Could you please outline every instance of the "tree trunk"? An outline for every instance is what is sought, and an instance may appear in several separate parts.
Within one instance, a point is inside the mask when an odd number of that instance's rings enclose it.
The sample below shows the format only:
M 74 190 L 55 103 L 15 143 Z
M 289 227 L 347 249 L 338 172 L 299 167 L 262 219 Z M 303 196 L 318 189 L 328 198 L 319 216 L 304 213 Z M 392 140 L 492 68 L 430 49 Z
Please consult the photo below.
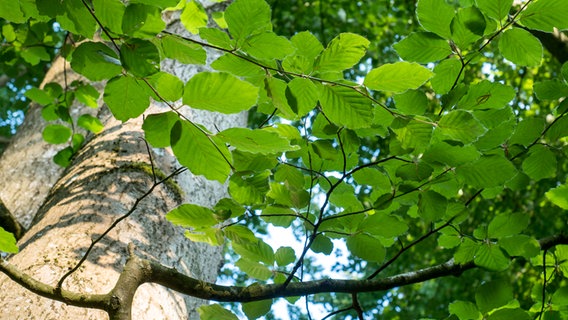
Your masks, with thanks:
M 105 125 L 105 130 L 91 139 L 76 156 L 69 168 L 61 170 L 51 160 L 57 149 L 42 142 L 41 132 L 43 124 L 39 107 L 30 110 L 20 131 L 0 160 L 0 177 L 5 183 L 0 188 L 0 197 L 24 225 L 31 227 L 19 242 L 20 252 L 9 261 L 37 280 L 55 286 L 61 277 L 81 259 L 92 240 L 103 233 L 112 223 L 130 210 L 141 196 L 154 185 L 153 170 L 141 129 L 142 117 L 123 123 L 114 120 L 106 108 L 101 108 L 98 116 Z M 84 265 L 65 281 L 63 288 L 77 292 L 106 294 L 115 284 L 127 258 L 126 246 L 133 242 L 136 255 L 155 260 L 199 279 L 214 282 L 222 256 L 221 249 L 191 242 L 183 236 L 183 231 L 165 220 L 164 215 L 179 203 L 188 202 L 211 206 L 226 194 L 226 187 L 186 172 L 155 188 L 151 194 L 139 202 L 134 213 L 115 227 L 92 251 Z M 39 296 L 24 289 L 0 273 L 0 286 L 4 294 L 0 298 L 0 319 L 103 319 L 108 317 L 103 311 L 73 307 Z M 132 316 L 136 319 L 197 319 L 196 309 L 203 301 L 185 297 L 157 285 L 144 284 L 135 293 Z M 188 109 L 188 118 L 207 127 L 213 131 L 247 123 L 245 115 L 228 116 Z M 151 150 L 155 171 L 166 176 L 179 167 L 169 149 Z M 201 69 L 164 60 L 162 70 L 173 73 L 185 81 Z M 44 82 L 57 81 L 64 87 L 61 75 L 67 65 L 60 59 L 53 64 Z M 146 114 L 165 111 L 161 103 L 153 103 Z M 169 29 L 173 32 L 182 30 L 178 22 Z

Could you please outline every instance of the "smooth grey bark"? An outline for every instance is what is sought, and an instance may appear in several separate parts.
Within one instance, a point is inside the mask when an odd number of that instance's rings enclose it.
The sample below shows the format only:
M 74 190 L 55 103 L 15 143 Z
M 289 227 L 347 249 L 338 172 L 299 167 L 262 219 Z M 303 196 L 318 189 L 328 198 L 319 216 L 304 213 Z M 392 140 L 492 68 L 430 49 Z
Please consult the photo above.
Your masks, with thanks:
M 12 146 L 7 149 L 0 160 L 0 171 L 4 180 L 0 195 L 8 207 L 28 227 L 33 219 L 33 225 L 19 242 L 20 253 L 10 258 L 10 262 L 38 280 L 55 286 L 65 272 L 76 265 L 93 239 L 105 231 L 113 222 L 131 209 L 134 204 L 154 183 L 149 157 L 141 129 L 142 117 L 121 123 L 113 119 L 109 112 L 102 108 L 99 117 L 105 122 L 105 130 L 91 139 L 81 150 L 69 168 L 64 171 L 53 164 L 51 158 L 57 149 L 42 142 L 41 129 L 44 124 L 38 107 L 29 113 Z M 192 243 L 182 235 L 184 231 L 171 225 L 163 216 L 182 201 L 211 206 L 226 194 L 226 187 L 186 172 L 175 178 L 175 184 L 183 191 L 163 183 L 139 203 L 133 215 L 119 224 L 95 248 L 84 265 L 64 282 L 63 289 L 89 293 L 107 293 L 115 284 L 127 258 L 126 246 L 130 243 L 134 244 L 136 254 L 159 262 L 199 279 L 214 282 L 222 256 L 221 248 Z M 38 296 L 24 289 L 2 274 L 0 283 L 3 293 L 0 297 L 0 319 L 103 319 L 108 317 L 103 311 L 73 307 Z M 204 301 L 186 297 L 158 285 L 145 284 L 137 290 L 134 300 L 132 317 L 136 319 L 197 319 L 196 309 Z M 230 116 L 187 109 L 183 111 L 190 120 L 203 124 L 213 131 L 233 126 L 244 126 L 247 122 L 244 114 Z M 179 166 L 170 150 L 151 150 L 156 170 L 168 175 Z M 185 81 L 203 68 L 182 65 L 172 61 L 163 61 L 162 69 L 176 75 Z M 61 81 L 64 68 L 68 66 L 61 59 L 54 63 L 44 82 Z M 159 103 L 154 103 L 145 114 L 166 111 L 165 107 Z M 183 32 L 181 25 L 175 21 L 169 24 L 171 32 Z M 216 53 L 208 52 L 210 60 Z M 175 13 L 170 19 L 177 20 Z

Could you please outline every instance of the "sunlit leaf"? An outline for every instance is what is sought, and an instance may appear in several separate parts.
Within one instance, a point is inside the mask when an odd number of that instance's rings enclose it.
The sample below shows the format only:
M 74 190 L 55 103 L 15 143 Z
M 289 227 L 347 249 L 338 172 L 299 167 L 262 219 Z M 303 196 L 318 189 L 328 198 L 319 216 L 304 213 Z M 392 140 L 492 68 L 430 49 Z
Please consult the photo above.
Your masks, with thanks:
M 122 21 L 122 29 L 125 33 L 138 38 L 149 38 L 153 37 L 160 32 L 165 29 L 166 25 L 161 16 L 161 10 L 157 7 L 149 5 L 133 3 L 131 3 L 126 7 Z
M 568 184 L 565 184 L 552 189 L 551 189 L 546 193 L 546 197 L 554 204 L 566 210 L 568 210 Z
M 568 28 L 568 20 L 563 18 L 568 15 L 568 2 L 561 0 L 540 0 L 538 1 L 534 1 L 529 4 L 526 9 L 522 11 L 520 20 L 522 24 L 529 28 L 548 32 L 552 32 L 555 27 L 561 30 Z
M 321 92 L 320 101 L 323 111 L 330 120 L 338 125 L 353 129 L 369 127 L 373 119 L 372 105 L 368 99 L 351 89 L 339 86 L 328 86 L 324 85 Z
M 417 6 L 417 16 L 419 21 L 423 28 L 439 35 L 446 39 L 450 39 L 451 35 L 450 25 L 455 14 L 454 8 L 444 0 L 419 0 Z
M 504 32 L 499 39 L 499 50 L 504 57 L 514 63 L 520 66 L 537 66 L 541 63 L 543 55 L 543 48 L 540 41 L 528 31 L 518 28 L 513 28 Z
M 409 89 L 416 89 L 422 85 L 432 77 L 433 75 L 432 71 L 416 63 L 404 62 L 398 62 L 391 64 L 386 64 L 372 70 L 368 73 L 365 79 L 364 84 L 373 90 L 388 91 L 399 93 L 403 92 Z
M 17 245 L 16 240 L 13 234 L 4 230 L 1 226 L 0 228 L 0 251 L 10 253 L 16 253 L 20 250 L 19 249 Z
M 93 133 L 97 133 L 101 132 L 104 128 L 104 126 L 99 119 L 88 114 L 82 114 L 77 120 L 77 125 Z
M 370 42 L 362 36 L 351 33 L 342 33 L 333 39 L 322 53 L 316 63 L 315 70 L 321 74 L 340 72 L 355 65 L 364 55 Z
M 220 112 L 228 114 L 235 113 L 249 109 L 256 103 L 258 95 L 258 88 L 227 73 L 222 73 L 203 72 L 195 75 L 188 81 L 184 89 L 183 102 L 188 105 L 194 108 Z
M 490 17 L 500 21 L 508 15 L 514 0 L 476 0 L 477 5 L 484 13 Z
M 214 225 L 218 223 L 218 221 L 214 217 L 213 213 L 211 209 L 200 206 L 193 204 L 183 204 L 166 214 L 166 219 L 174 224 L 187 228 L 196 228 L 209 227 Z
M 231 156 L 227 147 L 220 141 L 216 139 L 209 134 L 188 121 L 184 120 L 180 120 L 174 124 L 171 133 L 171 144 L 175 155 L 179 162 L 186 167 L 193 173 L 197 175 L 202 175 L 211 180 L 216 180 L 221 182 L 225 182 L 231 170 Z
M 72 130 L 68 127 L 64 125 L 52 124 L 45 127 L 42 133 L 43 139 L 47 142 L 53 144 L 61 144 L 66 142 L 70 139 L 72 134 Z
M 131 118 L 135 118 L 142 114 L 150 104 L 149 93 L 145 83 L 131 77 L 125 76 L 120 76 L 112 79 L 106 84 L 104 92 L 104 100 L 116 119 L 123 121 L 125 121 Z
M 441 60 L 453 53 L 447 40 L 441 38 L 434 33 L 426 32 L 415 32 L 417 33 L 412 33 L 407 37 L 393 46 L 399 55 L 406 61 L 412 61 L 420 63 L 426 63 Z M 420 47 L 420 51 L 416 49 Z
M 225 20 L 228 26 L 229 32 L 234 39 L 236 39 L 238 43 L 242 43 L 247 37 L 267 31 L 272 31 L 271 14 L 271 10 L 268 4 L 262 0 L 235 0 L 225 11 Z
M 199 28 L 205 27 L 207 26 L 208 18 L 207 14 L 202 6 L 196 1 L 190 1 L 185 4 L 185 6 L 180 16 L 180 20 L 187 30 L 193 34 L 197 34 L 199 32 Z
M 230 311 L 222 307 L 218 304 L 212 304 L 208 305 L 203 305 L 198 308 L 199 315 L 201 320 L 238 320 L 237 316 Z
M 133 39 L 123 44 L 120 51 L 120 59 L 126 70 L 128 71 L 137 77 L 146 77 L 158 72 L 160 69 L 160 55 L 157 47 L 151 41 L 137 39 Z
M 171 35 L 165 35 L 161 37 L 161 44 L 165 57 L 178 60 L 179 62 L 187 64 L 205 64 L 206 60 L 206 53 L 204 49 L 200 46 L 187 41 L 175 36 Z

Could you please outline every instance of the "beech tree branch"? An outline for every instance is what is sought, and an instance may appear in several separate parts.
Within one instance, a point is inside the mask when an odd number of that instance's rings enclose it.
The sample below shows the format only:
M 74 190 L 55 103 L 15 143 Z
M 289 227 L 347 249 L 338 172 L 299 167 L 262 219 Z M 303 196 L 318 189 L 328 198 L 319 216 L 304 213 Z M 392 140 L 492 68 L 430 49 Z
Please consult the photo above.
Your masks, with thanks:
M 27 275 L 11 264 L 4 260 L 0 260 L 0 270 L 12 279 L 27 289 L 39 295 L 75 306 L 106 310 L 113 319 L 130 319 L 130 308 L 135 291 L 141 284 L 149 282 L 158 284 L 187 295 L 208 300 L 224 302 L 249 302 L 281 297 L 300 296 L 329 292 L 355 293 L 381 291 L 448 276 L 459 276 L 465 271 L 477 267 L 472 260 L 463 264 L 455 263 L 453 259 L 441 264 L 384 278 L 357 280 L 326 279 L 303 282 L 292 282 L 285 286 L 281 284 L 269 284 L 244 287 L 240 286 L 225 286 L 207 282 L 187 276 L 173 268 L 166 267 L 156 262 L 141 258 L 135 255 L 130 246 L 130 256 L 114 288 L 107 294 L 88 294 L 71 292 L 66 290 L 57 291 L 56 287 L 38 281 Z M 568 234 L 559 234 L 538 240 L 542 250 L 547 250 L 557 245 L 568 244 Z

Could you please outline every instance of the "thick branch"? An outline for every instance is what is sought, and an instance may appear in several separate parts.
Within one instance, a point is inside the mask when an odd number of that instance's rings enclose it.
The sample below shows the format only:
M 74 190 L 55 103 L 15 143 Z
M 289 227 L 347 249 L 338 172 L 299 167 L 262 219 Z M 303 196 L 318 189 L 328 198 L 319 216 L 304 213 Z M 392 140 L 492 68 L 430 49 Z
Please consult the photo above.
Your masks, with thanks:
M 208 300 L 228 302 L 245 302 L 256 301 L 280 297 L 301 296 L 327 292 L 357 293 L 362 292 L 385 291 L 393 288 L 449 276 L 459 276 L 465 271 L 476 267 L 473 261 L 463 264 L 455 263 L 453 259 L 438 265 L 389 277 L 369 280 L 344 280 L 326 279 L 303 282 L 294 282 L 287 285 L 279 284 L 258 285 L 245 287 L 239 286 L 224 286 L 195 279 L 179 272 L 175 269 L 166 267 L 156 262 L 131 255 L 114 289 L 108 295 L 84 294 L 74 293 L 62 289 L 59 295 L 55 287 L 36 281 L 5 261 L 0 261 L 0 270 L 25 288 L 39 295 L 52 299 L 64 302 L 74 306 L 94 308 L 110 311 L 112 319 L 129 319 L 129 314 L 125 314 L 137 287 L 146 282 L 156 283 L 190 296 Z M 568 244 L 568 235 L 561 234 L 539 240 L 542 251 L 560 244 Z

